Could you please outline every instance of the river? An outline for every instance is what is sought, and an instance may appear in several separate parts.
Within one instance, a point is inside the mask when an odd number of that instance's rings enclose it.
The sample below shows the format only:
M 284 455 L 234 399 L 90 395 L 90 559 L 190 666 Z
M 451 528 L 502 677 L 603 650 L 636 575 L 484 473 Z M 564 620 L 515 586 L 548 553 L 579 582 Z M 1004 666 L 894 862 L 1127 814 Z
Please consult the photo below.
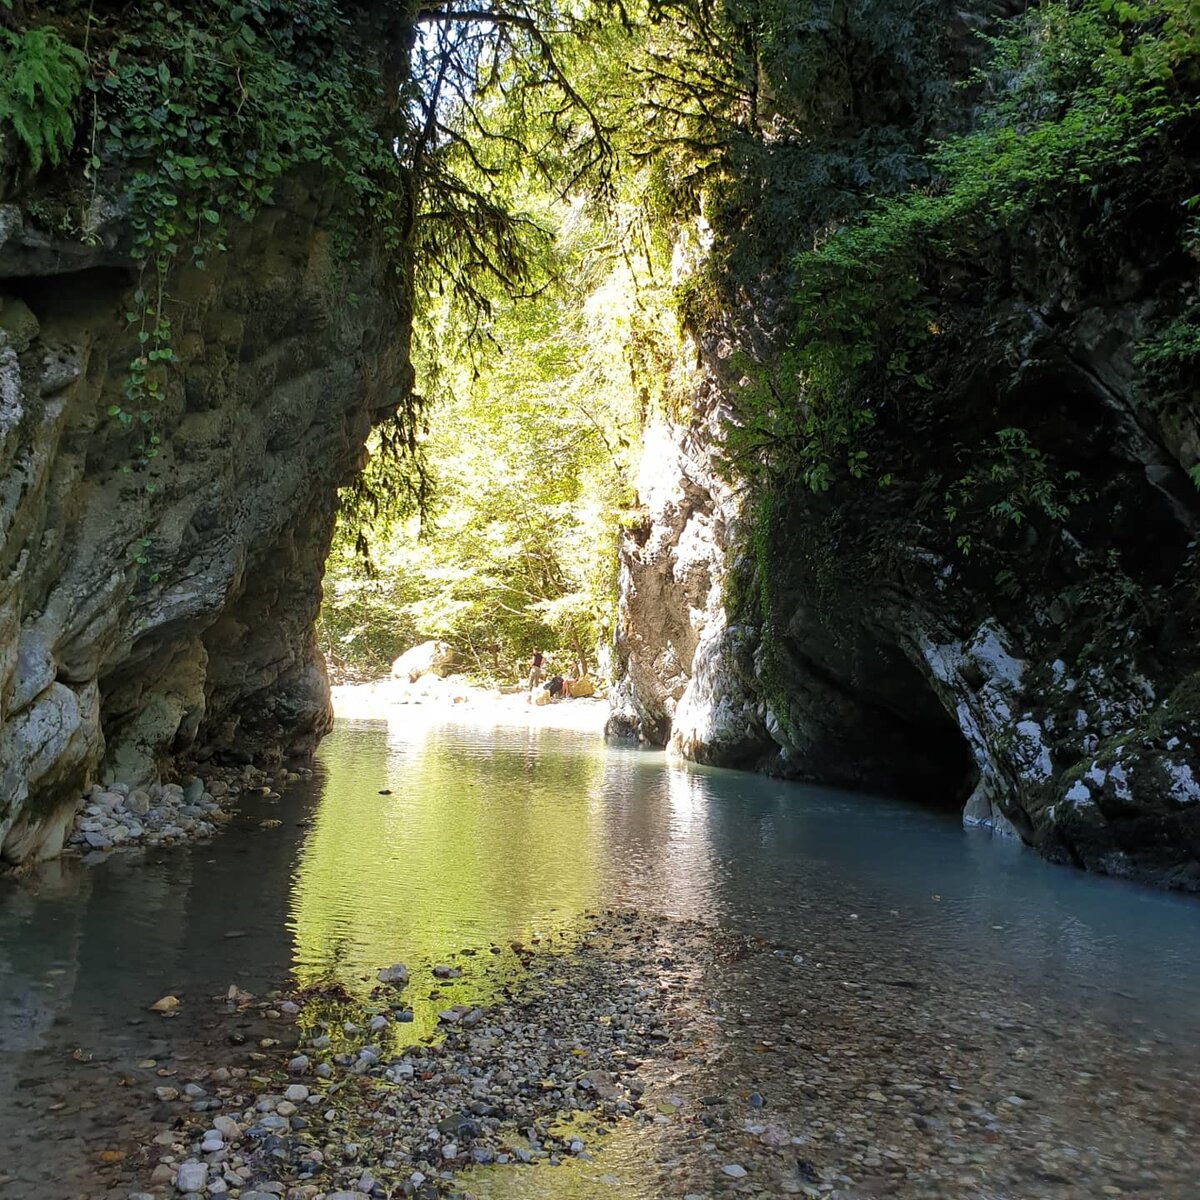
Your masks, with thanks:
M 114 1078 L 132 1081 L 143 1063 L 179 1055 L 206 1032 L 199 1001 L 234 984 L 256 992 L 293 977 L 302 984 L 336 978 L 364 993 L 379 966 L 399 960 L 418 970 L 468 948 L 541 938 L 577 926 L 586 911 L 613 905 L 729 926 L 819 956 L 831 950 L 958 993 L 965 980 L 982 1009 L 1004 1009 L 1012 997 L 1053 1024 L 1083 1010 L 1117 1039 L 1135 1035 L 1195 1082 L 1200 1073 L 1200 903 L 1047 865 L 1022 847 L 962 828 L 955 817 L 932 808 L 667 762 L 659 752 L 608 747 L 596 736 L 551 728 L 483 727 L 430 719 L 411 709 L 388 721 L 341 721 L 321 747 L 314 779 L 274 802 L 247 800 L 234 828 L 206 844 L 112 858 L 94 867 L 63 859 L 0 891 L 0 1186 L 0 1196 L 77 1197 L 98 1148 L 114 1141 L 118 1115 L 102 1098 Z M 439 1001 L 416 995 L 410 1038 L 432 1030 Z M 146 1013 L 149 1004 L 168 992 L 183 999 L 183 1018 L 168 1023 Z

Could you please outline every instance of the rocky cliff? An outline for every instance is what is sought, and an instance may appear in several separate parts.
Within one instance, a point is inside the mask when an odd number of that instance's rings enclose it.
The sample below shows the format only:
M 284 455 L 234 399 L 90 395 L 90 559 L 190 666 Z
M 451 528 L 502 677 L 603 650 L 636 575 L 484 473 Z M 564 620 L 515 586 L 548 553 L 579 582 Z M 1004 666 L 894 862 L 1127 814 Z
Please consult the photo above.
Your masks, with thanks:
M 745 493 L 721 481 L 719 417 L 735 406 L 739 381 L 728 370 L 730 340 L 716 334 L 705 341 L 690 424 L 658 428 L 643 471 L 644 522 L 625 536 L 621 557 L 620 681 L 609 733 L 639 736 L 701 763 L 754 768 L 962 809 L 964 822 L 1022 838 L 1055 860 L 1189 890 L 1200 890 L 1200 743 L 1197 739 L 1195 624 L 1197 493 L 1185 470 L 1200 454 L 1196 414 L 1185 406 L 1148 406 L 1134 354 L 1179 283 L 1149 289 L 1138 271 L 1105 296 L 1073 294 L 1069 279 L 1034 306 L 1013 307 L 965 372 L 987 420 L 1000 401 L 1045 451 L 1065 458 L 1080 477 L 1081 502 L 1058 532 L 1026 527 L 1004 577 L 954 547 L 919 488 L 836 490 L 831 497 L 781 486 L 751 508 Z M 949 476 L 946 447 L 961 447 L 980 411 L 943 416 L 920 440 L 892 425 L 887 435 L 906 438 L 912 478 Z
M 1200 891 L 1200 489 L 1200 301 L 1195 278 L 1200 249 L 1200 139 L 1194 85 L 1200 65 L 1190 12 L 1174 0 L 1149 11 L 1050 1 L 1022 12 L 1008 5 L 925 11 L 919 51 L 887 58 L 898 42 L 878 30 L 912 15 L 885 4 L 816 39 L 803 19 L 779 12 L 752 60 L 753 96 L 769 95 L 773 115 L 725 137 L 732 170 L 710 188 L 702 216 L 714 232 L 713 255 L 683 288 L 698 355 L 691 412 L 660 433 L 641 525 L 624 538 L 616 709 L 610 725 L 704 762 L 751 767 L 961 809 L 964 821 L 1024 839 L 1055 861 Z M 966 27 L 994 34 L 981 70 L 970 69 L 981 42 Z
M 107 212 L 86 244 L 50 234 L 18 203 L 0 209 L 0 856 L 9 863 L 55 853 L 85 785 L 94 781 L 147 782 L 180 759 L 245 761 L 310 749 L 330 722 L 327 682 L 312 634 L 338 487 L 354 475 L 371 424 L 393 411 L 412 383 L 405 341 L 368 248 L 334 254 L 326 222 L 329 190 L 295 176 L 202 270 L 184 267 L 171 279 L 176 361 L 152 418 L 159 451 L 146 465 L 133 466 L 147 431 L 112 419 L 138 345 L 125 315 L 139 281 L 122 213 Z

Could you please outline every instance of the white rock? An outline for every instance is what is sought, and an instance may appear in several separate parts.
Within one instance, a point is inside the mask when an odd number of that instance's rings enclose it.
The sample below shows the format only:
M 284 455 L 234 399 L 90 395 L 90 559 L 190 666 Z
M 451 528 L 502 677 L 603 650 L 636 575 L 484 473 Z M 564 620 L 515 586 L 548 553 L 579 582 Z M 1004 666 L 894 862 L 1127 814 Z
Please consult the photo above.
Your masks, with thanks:
M 1188 805 L 1200 802 L 1200 787 L 1189 764 L 1164 761 L 1162 765 L 1171 781 L 1171 796 L 1177 803 Z
M 242 1132 L 241 1128 L 237 1121 L 226 1115 L 220 1115 L 213 1120 L 213 1127 L 222 1137 L 226 1142 L 234 1142 L 240 1139 Z
M 1093 804 L 1090 790 L 1082 780 L 1076 780 L 1065 794 L 1064 800 L 1074 808 L 1083 808 Z
M 207 1164 L 195 1162 L 185 1162 L 178 1168 L 175 1185 L 178 1191 L 185 1193 L 197 1193 L 203 1191 L 207 1184 L 209 1168 Z

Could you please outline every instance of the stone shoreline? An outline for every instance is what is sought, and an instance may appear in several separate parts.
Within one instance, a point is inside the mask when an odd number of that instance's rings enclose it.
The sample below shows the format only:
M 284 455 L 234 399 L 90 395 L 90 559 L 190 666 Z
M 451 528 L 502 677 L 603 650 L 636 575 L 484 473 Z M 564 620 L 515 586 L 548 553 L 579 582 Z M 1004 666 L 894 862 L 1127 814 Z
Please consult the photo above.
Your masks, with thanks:
M 622 912 L 592 914 L 576 935 L 539 944 L 469 949 L 401 988 L 384 984 L 355 999 L 339 986 L 255 999 L 233 988 L 216 1002 L 228 1052 L 180 1076 L 171 1068 L 141 1077 L 153 1121 L 121 1168 L 135 1200 L 227 1195 L 233 1200 L 381 1200 L 392 1197 L 620 1196 L 624 1200 L 710 1200 L 722 1196 L 935 1200 L 1012 1196 L 1059 1200 L 1142 1194 L 1161 1200 L 1190 1200 L 1200 1159 L 1183 1116 L 1200 1102 L 1197 1071 L 1147 1030 L 1113 1031 L 1083 1009 L 1039 1014 L 1011 998 L 991 1012 L 966 980 L 903 976 L 887 957 L 859 960 L 848 946 L 781 946 L 693 922 Z M 415 1045 L 405 1040 L 408 993 L 455 995 L 460 982 L 494 998 L 445 1007 L 441 1039 Z
M 163 846 L 204 839 L 216 833 L 218 828 L 230 820 L 230 810 L 244 794 L 255 792 L 269 799 L 279 799 L 285 786 L 313 776 L 310 768 L 264 770 L 251 766 L 211 773 L 207 781 L 197 776 L 185 776 L 181 781 L 137 787 L 122 783 L 93 786 L 85 798 L 66 840 L 66 846 L 79 852 L 89 862 L 102 861 L 113 850 Z
M 537 947 L 510 946 L 521 965 L 516 979 L 500 961 L 500 946 L 481 956 L 468 951 L 409 988 L 474 974 L 478 984 L 488 975 L 503 997 L 496 1005 L 454 1005 L 441 1010 L 443 1037 L 433 1045 L 404 1044 L 407 987 L 383 982 L 366 1001 L 352 1000 L 339 986 L 258 1000 L 234 988 L 218 1005 L 227 1018 L 252 1027 L 252 1033 L 231 1032 L 230 1042 L 249 1046 L 247 1064 L 215 1065 L 185 1081 L 152 1088 L 168 1126 L 140 1150 L 148 1191 L 134 1196 L 227 1195 L 245 1200 L 322 1200 L 456 1194 L 462 1173 L 490 1166 L 555 1166 L 569 1160 L 587 1163 L 617 1123 L 654 1121 L 658 1110 L 643 1099 L 649 1085 L 644 1075 L 678 1032 L 679 1014 L 661 1007 L 662 975 L 681 981 L 697 964 L 674 961 L 679 947 L 671 931 L 627 913 L 596 917 L 573 945 L 558 938 Z
M 178 781 L 140 785 L 123 782 L 93 784 L 81 798 L 77 809 L 45 837 L 42 852 L 27 861 L 26 867 L 62 852 L 79 854 L 88 864 L 104 861 L 112 852 L 166 846 L 207 839 L 231 819 L 231 811 L 245 794 L 255 794 L 278 801 L 287 785 L 312 778 L 313 770 L 305 766 L 263 768 L 249 766 L 205 769 L 205 776 L 184 774 Z M 507 694 L 433 676 L 413 685 L 390 679 L 336 686 L 332 694 L 337 717 L 346 720 L 389 720 L 402 715 L 409 722 L 418 714 L 431 721 L 450 721 L 479 725 L 524 725 L 602 734 L 609 709 L 604 698 L 575 699 L 538 707 L 528 703 L 526 694 Z

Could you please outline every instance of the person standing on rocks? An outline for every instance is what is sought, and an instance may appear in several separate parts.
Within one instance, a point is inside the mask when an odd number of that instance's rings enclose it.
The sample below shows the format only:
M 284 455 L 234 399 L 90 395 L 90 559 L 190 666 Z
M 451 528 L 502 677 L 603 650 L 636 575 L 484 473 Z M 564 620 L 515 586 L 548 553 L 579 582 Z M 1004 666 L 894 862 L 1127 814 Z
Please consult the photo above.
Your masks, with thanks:
M 531 692 L 540 682 L 542 677 L 542 669 L 544 658 L 542 651 L 538 648 L 535 648 L 532 655 L 531 667 L 529 675 L 529 683 L 528 685 Z

